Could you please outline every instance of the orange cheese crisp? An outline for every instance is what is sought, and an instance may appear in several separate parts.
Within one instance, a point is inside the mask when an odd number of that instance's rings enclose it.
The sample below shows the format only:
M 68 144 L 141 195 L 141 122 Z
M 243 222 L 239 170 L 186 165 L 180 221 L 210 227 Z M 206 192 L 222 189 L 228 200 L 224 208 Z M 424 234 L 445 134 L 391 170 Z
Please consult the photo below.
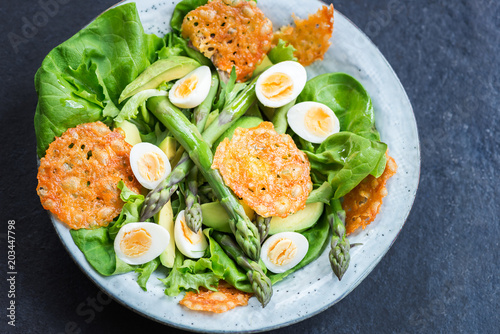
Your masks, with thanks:
M 73 229 L 100 227 L 105 226 L 120 213 L 123 205 L 117 185 L 119 181 L 123 180 L 128 188 L 139 193 L 140 185 L 135 179 L 129 163 L 129 154 L 132 146 L 124 141 L 124 136 L 117 131 L 112 131 L 104 124 L 99 122 L 78 125 L 74 128 L 69 129 L 51 143 L 44 158 L 41 159 L 37 177 L 38 181 L 37 192 L 44 208 L 51 211 L 57 218 Z
M 386 167 L 383 174 L 378 179 L 370 175 L 363 180 L 359 185 L 346 195 L 344 197 L 343 207 L 346 212 L 346 230 L 347 234 L 350 234 L 362 226 L 363 229 L 373 221 L 378 213 L 382 204 L 382 200 L 387 194 L 386 184 L 387 180 L 395 174 L 397 170 L 397 166 L 394 159 L 386 154 L 387 158 Z
M 312 189 L 312 184 L 310 176 L 310 165 L 306 155 L 297 148 L 292 138 L 286 134 L 279 134 L 275 131 L 272 122 L 262 122 L 259 126 L 249 129 L 237 128 L 231 140 L 226 138 L 217 148 L 211 168 L 219 169 L 225 182 L 243 201 L 260 215 L 264 217 L 276 216 L 284 218 L 291 214 L 304 208 L 309 194 Z
M 218 291 L 211 291 L 201 286 L 199 293 L 191 292 L 187 292 L 184 298 L 178 303 L 192 310 L 203 311 L 218 313 L 222 313 L 230 310 L 238 306 L 246 306 L 252 294 L 240 291 L 233 287 L 224 281 L 221 281 L 218 287 Z
M 293 46 L 296 50 L 294 55 L 302 65 L 307 66 L 317 60 L 322 60 L 330 45 L 329 39 L 331 38 L 333 32 L 334 16 L 334 10 L 333 5 L 328 6 L 323 6 L 314 14 L 309 15 L 307 19 L 300 19 L 293 15 L 295 28 L 288 26 L 282 27 L 279 31 L 274 34 L 273 41 L 273 45 L 277 45 L 280 39 Z
M 246 81 L 251 77 L 254 70 L 270 49 L 273 32 L 271 22 L 256 5 L 254 1 L 238 0 L 215 0 L 197 8 L 186 15 L 181 26 L 182 36 L 189 39 L 195 48 L 211 59 L 214 64 L 218 69 L 229 74 L 235 65 L 238 82 Z

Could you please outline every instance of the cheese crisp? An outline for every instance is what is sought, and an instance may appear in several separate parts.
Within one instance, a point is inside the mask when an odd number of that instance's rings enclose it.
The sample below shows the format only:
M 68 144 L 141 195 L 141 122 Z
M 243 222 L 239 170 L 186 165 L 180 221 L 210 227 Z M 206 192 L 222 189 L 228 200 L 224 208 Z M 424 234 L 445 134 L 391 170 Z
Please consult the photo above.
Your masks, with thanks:
M 346 195 L 344 197 L 343 207 L 346 212 L 346 231 L 348 235 L 362 226 L 363 229 L 373 221 L 378 213 L 382 204 L 382 200 L 387 194 L 386 181 L 396 173 L 397 167 L 395 160 L 391 157 L 387 156 L 387 160 L 386 167 L 382 175 L 378 179 L 370 175 L 363 180 L 359 185 Z
M 249 79 L 256 67 L 263 59 L 271 47 L 271 42 L 273 34 L 272 23 L 256 5 L 254 1 L 238 0 L 215 0 L 186 14 L 181 27 L 183 37 L 188 38 L 195 47 L 214 63 L 217 68 L 229 74 L 234 66 L 236 70 L 237 80 L 241 82 Z
M 105 226 L 119 214 L 123 205 L 117 185 L 120 180 L 124 181 L 128 188 L 138 193 L 140 186 L 134 178 L 129 162 L 129 156 L 131 145 L 125 142 L 123 135 L 116 131 L 112 131 L 104 124 L 99 122 L 78 125 L 74 128 L 69 129 L 51 143 L 44 158 L 41 159 L 38 174 L 38 183 L 37 192 L 44 208 L 50 211 L 60 220 L 73 229 L 100 227 Z
M 213 312 L 216 313 L 222 313 L 230 310 L 238 306 L 246 306 L 252 294 L 240 291 L 230 285 L 224 281 L 220 281 L 217 291 L 211 291 L 201 286 L 199 293 L 191 292 L 187 292 L 184 298 L 178 303 L 192 310 Z
M 307 66 L 317 60 L 322 60 L 330 45 L 329 39 L 332 37 L 334 22 L 334 10 L 333 5 L 328 6 L 323 6 L 314 14 L 309 15 L 308 19 L 300 19 L 293 15 L 295 28 L 290 26 L 282 27 L 279 31 L 274 34 L 273 41 L 273 45 L 277 45 L 280 39 L 293 46 L 296 50 L 294 55 L 302 65 Z
M 313 187 L 310 176 L 310 166 L 306 155 L 297 148 L 292 138 L 286 134 L 277 134 L 271 122 L 262 122 L 259 126 L 249 129 L 237 128 L 231 140 L 226 138 L 217 148 L 214 158 L 212 168 L 219 169 L 226 184 L 250 207 L 263 217 L 277 216 L 284 218 L 291 214 L 304 208 L 308 196 Z

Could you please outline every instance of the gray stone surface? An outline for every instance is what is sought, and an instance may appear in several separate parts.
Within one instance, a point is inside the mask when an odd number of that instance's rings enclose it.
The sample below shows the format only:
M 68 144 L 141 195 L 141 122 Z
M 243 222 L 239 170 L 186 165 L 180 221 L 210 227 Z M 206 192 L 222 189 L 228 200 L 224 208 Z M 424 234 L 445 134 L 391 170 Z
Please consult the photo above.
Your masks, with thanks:
M 371 37 L 399 76 L 412 102 L 420 133 L 422 162 L 420 186 L 412 212 L 395 244 L 371 274 L 344 300 L 317 316 L 273 333 L 498 333 L 500 326 L 499 238 L 500 198 L 499 172 L 500 158 L 500 2 L 493 0 L 431 0 L 413 1 L 391 0 L 336 0 L 335 6 Z M 32 119 L 37 100 L 33 84 L 34 73 L 47 53 L 115 2 L 113 1 L 58 0 L 58 8 L 51 7 L 50 15 L 42 15 L 42 4 L 50 1 L 23 1 L 3 0 L 0 6 L 0 74 L 0 140 L 2 147 L 0 190 L 1 231 L 0 333 L 81 333 L 182 332 L 151 321 L 107 299 L 74 264 L 59 241 L 36 195 L 36 175 L 35 140 Z M 16 220 L 16 328 L 7 326 L 6 222 L 11 219 Z M 40 27 L 26 33 L 31 36 L 15 47 L 9 40 L 9 32 L 20 35 L 27 20 L 38 20 Z M 88 312 L 92 303 L 96 304 L 96 312 Z

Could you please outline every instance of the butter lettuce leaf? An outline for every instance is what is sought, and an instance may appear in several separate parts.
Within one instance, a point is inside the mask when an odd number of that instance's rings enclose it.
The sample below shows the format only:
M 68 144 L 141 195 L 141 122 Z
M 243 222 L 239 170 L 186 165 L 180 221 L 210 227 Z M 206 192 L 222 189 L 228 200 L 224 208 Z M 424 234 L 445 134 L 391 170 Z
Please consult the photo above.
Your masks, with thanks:
M 371 99 L 363 86 L 357 80 L 345 73 L 326 73 L 315 77 L 308 81 L 298 98 L 296 103 L 307 101 L 321 102 L 331 108 L 340 121 L 340 131 L 348 131 L 371 140 L 380 141 L 380 136 L 375 126 L 375 122 L 373 106 Z
M 334 194 L 333 198 L 339 198 L 345 195 L 350 191 L 379 166 L 380 162 L 385 158 L 385 153 L 387 149 L 387 145 L 378 141 L 368 139 L 350 132 L 343 131 L 330 136 L 317 148 L 315 152 L 305 151 L 310 163 L 312 176 L 314 184 L 320 184 L 327 181 L 333 190 Z
M 104 276 L 114 275 L 133 271 L 136 267 L 127 264 L 120 260 L 116 255 L 114 249 L 113 242 L 109 236 L 107 227 L 103 227 L 91 230 L 83 229 L 75 230 L 71 230 L 70 233 L 75 243 L 82 252 L 89 263 L 97 272 Z
M 148 66 L 157 59 L 157 51 L 165 45 L 164 40 L 154 35 L 145 34 L 139 18 L 135 4 L 131 3 L 110 9 L 72 37 L 52 50 L 43 61 L 35 76 L 35 88 L 39 98 L 34 119 L 37 142 L 37 154 L 42 157 L 51 142 L 69 128 L 74 127 L 79 124 L 101 120 L 107 122 L 118 113 L 120 107 L 118 101 L 121 91 Z

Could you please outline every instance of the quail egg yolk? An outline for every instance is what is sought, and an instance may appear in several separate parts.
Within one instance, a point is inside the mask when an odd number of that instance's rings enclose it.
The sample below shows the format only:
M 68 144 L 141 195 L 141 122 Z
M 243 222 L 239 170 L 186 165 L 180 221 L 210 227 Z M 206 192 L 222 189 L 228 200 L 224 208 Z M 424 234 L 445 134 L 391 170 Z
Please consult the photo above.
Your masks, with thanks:
M 199 233 L 194 233 L 187 225 L 185 222 L 186 221 L 181 221 L 182 231 L 186 240 L 187 240 L 192 244 L 194 245 L 200 243 L 202 240 L 201 228 L 198 232 Z
M 165 171 L 165 163 L 162 157 L 158 153 L 152 152 L 148 152 L 141 156 L 141 157 L 137 162 L 138 167 L 140 175 L 145 179 L 149 181 L 155 181 L 162 177 Z
M 124 234 L 120 243 L 120 248 L 125 255 L 131 257 L 138 257 L 144 254 L 151 248 L 152 242 L 152 238 L 150 234 L 143 228 L 139 228 L 125 233 Z
M 289 239 L 283 238 L 276 241 L 273 245 L 269 247 L 268 256 L 269 260 L 273 263 L 278 266 L 282 266 L 290 263 L 295 256 L 297 252 L 297 248 L 295 244 Z
M 179 85 L 175 91 L 175 96 L 178 98 L 185 98 L 192 94 L 195 89 L 196 89 L 198 82 L 199 81 L 197 76 L 196 75 L 192 75 L 188 78 L 187 78 L 181 83 Z
M 305 126 L 311 134 L 321 137 L 325 137 L 332 133 L 333 129 L 333 123 L 330 116 L 326 111 L 319 107 L 311 107 L 306 113 L 304 120 Z
M 280 100 L 285 98 L 289 96 L 293 93 L 293 82 L 292 78 L 288 75 L 279 71 L 268 76 L 261 84 L 261 90 L 263 95 L 268 99 L 276 100 Z

